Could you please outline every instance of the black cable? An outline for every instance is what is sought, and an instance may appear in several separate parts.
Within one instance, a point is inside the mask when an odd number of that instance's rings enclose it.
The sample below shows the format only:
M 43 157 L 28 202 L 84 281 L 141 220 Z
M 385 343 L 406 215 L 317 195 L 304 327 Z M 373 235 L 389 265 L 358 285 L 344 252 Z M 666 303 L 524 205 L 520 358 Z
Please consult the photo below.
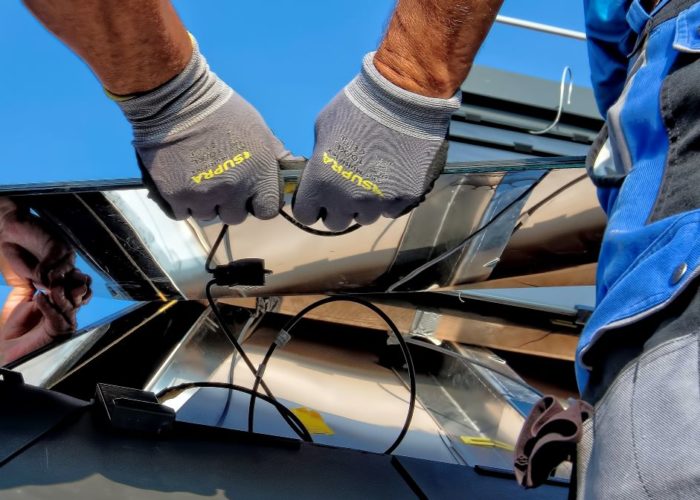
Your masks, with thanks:
M 251 328 L 254 332 L 257 327 L 260 318 L 255 319 L 257 312 L 255 313 L 251 313 L 248 319 L 242 328 L 239 334 L 239 338 L 242 338 Z M 222 426 L 228 414 L 232 400 L 233 391 L 228 391 L 227 398 L 224 406 L 217 422 L 215 425 L 218 427 Z M 232 355 L 232 359 L 230 364 L 227 383 L 234 386 L 235 359 Z
M 486 223 L 471 233 L 458 244 L 450 249 L 444 252 L 420 266 L 387 288 L 386 292 L 393 292 L 397 288 L 405 284 L 426 270 L 444 260 L 453 254 L 463 249 L 470 240 L 484 231 L 505 214 L 514 206 L 524 199 L 539 185 L 549 172 L 548 170 L 541 177 L 531 184 L 528 188 L 494 216 Z
M 215 280 L 210 280 L 205 287 L 206 296 L 209 304 L 216 317 L 218 323 L 233 346 L 250 370 L 253 375 L 257 374 L 255 367 L 232 332 L 230 331 L 222 314 L 211 293 L 211 288 L 215 284 Z M 291 412 L 292 417 L 286 414 L 281 415 L 287 423 L 302 440 L 309 442 L 313 442 L 311 435 L 300 420 Z M 217 250 L 228 230 L 228 225 L 224 224 L 215 242 L 210 251 L 204 267 L 208 272 L 212 272 L 211 263 Z M 270 398 L 277 400 L 264 382 L 259 384 Z
M 218 427 L 222 426 L 227 418 L 232 400 L 233 390 L 229 390 L 226 399 L 225 404 L 215 425 Z M 234 359 L 235 353 L 232 353 L 232 358 L 230 363 L 228 376 L 227 383 L 230 385 L 234 385 L 235 358 Z
M 391 453 L 400 444 L 408 430 L 414 412 L 416 391 L 415 372 L 412 359 L 406 343 L 395 325 L 385 313 L 371 303 L 355 297 L 329 297 L 316 302 L 305 308 L 289 321 L 283 331 L 289 332 L 308 312 L 324 304 L 335 301 L 348 301 L 360 304 L 374 311 L 388 324 L 395 335 L 406 359 L 409 372 L 411 395 L 406 421 L 399 435 L 395 441 L 384 453 Z M 207 298 L 215 314 L 220 325 L 255 377 L 255 380 L 250 400 L 248 419 L 248 430 L 252 433 L 254 425 L 254 407 L 258 389 L 261 385 L 266 393 L 274 399 L 273 395 L 263 380 L 264 371 L 267 364 L 278 344 L 273 341 L 257 371 L 254 367 L 238 342 L 225 324 L 211 294 L 213 280 L 207 283 L 206 290 Z M 457 245 L 422 265 L 389 287 L 386 291 L 390 292 L 414 278 L 421 273 L 463 248 L 472 239 L 484 231 L 499 219 L 514 206 L 528 196 L 542 181 L 547 176 L 548 171 L 532 184 L 528 188 L 494 216 L 485 224 L 471 233 Z M 324 231 L 316 230 L 302 224 L 281 209 L 280 214 L 292 224 L 308 233 L 320 236 L 338 236 L 350 233 L 360 228 L 362 225 L 356 224 L 340 232 Z M 210 265 L 214 254 L 229 227 L 224 224 L 207 259 L 205 266 L 208 272 L 212 272 Z M 311 438 L 304 426 L 299 422 L 304 432 Z M 296 431 L 298 430 L 285 418 L 289 425 Z
M 208 273 L 212 273 L 215 269 L 210 266 L 216 252 L 228 230 L 228 224 L 222 224 L 222 227 L 207 257 L 205 264 L 205 269 Z
M 241 356 L 252 372 L 257 378 L 257 372 L 235 337 L 229 330 L 222 318 L 219 310 L 211 294 L 211 290 L 212 282 L 210 281 L 206 286 L 207 297 L 210 306 L 214 312 L 220 325 L 235 348 Z M 288 214 L 281 209 L 280 214 L 292 224 L 308 233 L 319 236 L 338 236 L 351 233 L 362 226 L 358 224 L 353 225 L 342 231 L 337 232 L 317 230 L 304 225 Z M 213 258 L 228 230 L 228 224 L 223 224 L 221 229 L 207 257 L 205 265 L 206 272 L 213 273 L 215 269 L 211 265 Z M 301 422 L 297 419 L 290 421 L 289 416 L 284 419 L 302 439 L 312 441 L 312 438 Z M 216 426 L 221 426 L 225 420 L 230 407 L 232 396 L 232 391 L 229 391 L 226 402 L 217 422 Z M 234 362 L 234 358 L 232 358 L 228 377 L 228 383 L 233 386 L 233 375 L 235 367 Z M 266 384 L 263 382 L 256 385 L 257 392 L 257 385 L 261 385 L 267 394 L 274 399 L 272 394 Z M 254 407 L 254 396 L 252 406 Z
M 228 224 L 223 224 L 221 229 L 207 257 L 205 264 L 205 270 L 210 273 L 211 273 L 215 270 L 210 266 L 216 252 L 228 230 Z M 226 402 L 217 422 L 215 426 L 219 427 L 223 424 L 228 414 L 232 398 L 233 390 L 228 391 Z M 229 384 L 233 385 L 233 379 L 235 367 L 235 359 L 234 357 L 235 353 L 232 353 L 232 357 L 231 364 L 229 368 L 228 381 Z
M 360 224 L 355 224 L 341 231 L 336 232 L 332 231 L 327 231 L 314 229 L 301 223 L 294 218 L 283 210 L 280 210 L 279 214 L 288 221 L 298 228 L 310 234 L 321 236 L 339 236 L 351 233 L 362 227 Z
M 388 454 L 393 452 L 403 440 L 410 426 L 415 407 L 417 389 L 415 369 L 411 355 L 407 345 L 400 332 L 394 323 L 383 311 L 373 304 L 360 298 L 347 296 L 334 296 L 322 299 L 304 308 L 286 323 L 281 332 L 285 332 L 289 335 L 291 331 L 300 321 L 309 312 L 327 303 L 339 301 L 353 302 L 368 308 L 374 312 L 384 320 L 397 339 L 402 352 L 405 358 L 409 375 L 410 395 L 408 411 L 402 429 L 395 440 L 384 453 Z M 264 372 L 271 357 L 278 344 L 276 339 L 269 347 L 261 364 L 258 369 L 253 387 L 253 393 L 250 399 L 248 418 L 248 430 L 252 433 L 254 422 L 254 412 L 255 400 L 258 386 L 263 383 Z
M 253 390 L 240 386 L 234 384 L 217 382 L 188 382 L 165 388 L 155 395 L 159 400 L 171 392 L 182 391 L 193 388 L 220 388 L 229 389 L 229 391 L 235 391 L 242 392 L 251 396 L 253 395 Z M 263 394 L 257 394 L 256 396 L 266 402 L 274 406 L 284 418 L 284 416 L 290 419 L 298 418 L 288 408 L 280 403 L 273 397 L 269 397 Z
M 208 282 L 205 290 L 208 301 L 215 315 L 220 326 L 224 331 L 229 340 L 253 374 L 257 375 L 257 370 L 245 352 L 240 344 L 232 333 L 228 328 L 218 306 L 215 302 L 211 294 L 211 288 L 214 283 L 213 279 L 212 281 Z M 295 416 L 291 420 L 287 415 L 282 415 L 285 420 L 299 437 L 303 440 L 309 442 L 313 442 L 311 435 L 300 420 Z M 276 399 L 267 385 L 262 380 L 259 385 L 269 397 Z

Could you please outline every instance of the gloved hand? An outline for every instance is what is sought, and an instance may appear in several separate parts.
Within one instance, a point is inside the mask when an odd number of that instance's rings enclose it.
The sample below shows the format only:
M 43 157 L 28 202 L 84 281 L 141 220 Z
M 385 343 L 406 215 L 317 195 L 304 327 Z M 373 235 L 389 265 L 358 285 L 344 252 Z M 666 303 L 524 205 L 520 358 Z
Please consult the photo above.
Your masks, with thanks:
M 115 98 L 133 128 L 135 146 L 144 178 L 153 196 L 170 216 L 179 220 L 192 216 L 200 220 L 213 219 L 217 214 L 225 223 L 234 224 L 242 222 L 249 212 L 261 219 L 273 218 L 279 211 L 283 201 L 277 160 L 288 155 L 282 144 L 272 133 L 258 112 L 211 71 L 193 38 L 193 55 L 187 66 L 179 75 L 155 90 L 130 98 Z
M 446 137 L 451 114 L 460 107 L 461 99 L 459 92 L 450 99 L 432 98 L 409 92 L 391 83 L 378 72 L 373 63 L 374 52 L 365 56 L 361 73 L 340 92 L 322 111 L 317 119 L 315 130 L 316 142 L 313 154 L 305 169 L 293 201 L 293 214 L 301 222 L 310 226 L 320 217 L 330 230 L 339 231 L 351 224 L 353 218 L 361 225 L 371 224 L 381 215 L 392 218 L 399 217 L 421 202 L 445 166 L 447 147 Z

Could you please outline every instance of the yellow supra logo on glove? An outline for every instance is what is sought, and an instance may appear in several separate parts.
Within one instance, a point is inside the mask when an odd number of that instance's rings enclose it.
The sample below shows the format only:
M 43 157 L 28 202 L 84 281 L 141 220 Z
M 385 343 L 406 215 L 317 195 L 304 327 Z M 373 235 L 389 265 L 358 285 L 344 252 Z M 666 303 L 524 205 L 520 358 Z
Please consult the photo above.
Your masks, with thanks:
M 347 169 L 341 165 L 331 156 L 327 152 L 323 152 L 323 163 L 331 165 L 332 170 L 345 179 L 380 197 L 384 196 L 382 192 L 376 184 L 368 180 L 363 179 L 363 177 Z
M 193 176 L 192 176 L 193 183 L 199 184 L 204 180 L 209 180 L 241 164 L 252 156 L 250 152 L 245 151 L 242 153 L 234 156 L 222 163 L 218 164 L 216 168 L 205 171 Z

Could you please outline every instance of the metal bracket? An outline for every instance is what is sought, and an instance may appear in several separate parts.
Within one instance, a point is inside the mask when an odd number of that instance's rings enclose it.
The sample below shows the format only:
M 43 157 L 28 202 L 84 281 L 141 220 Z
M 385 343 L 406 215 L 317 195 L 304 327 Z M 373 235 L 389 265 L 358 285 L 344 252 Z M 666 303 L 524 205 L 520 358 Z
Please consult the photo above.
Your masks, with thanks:
M 270 297 L 258 297 L 256 300 L 256 308 L 241 330 L 239 341 L 242 343 L 249 338 L 259 325 L 262 320 L 267 313 L 278 311 L 281 304 L 281 298 L 272 296 Z
M 271 296 L 269 297 L 258 297 L 256 300 L 256 309 L 255 313 L 256 317 L 259 314 L 263 315 L 269 312 L 274 312 L 280 308 L 281 302 L 280 297 Z
M 440 320 L 441 316 L 440 314 L 417 309 L 415 313 L 413 321 L 409 330 L 406 335 L 406 337 L 418 337 L 426 340 L 435 345 L 441 345 L 442 341 L 434 337 L 434 335 Z M 398 342 L 393 335 L 389 335 L 387 342 L 387 345 L 397 345 Z
M 440 343 L 434 336 L 441 317 L 441 315 L 437 313 L 420 310 L 417 310 L 409 331 L 409 336 L 420 337 L 427 339 L 434 343 Z

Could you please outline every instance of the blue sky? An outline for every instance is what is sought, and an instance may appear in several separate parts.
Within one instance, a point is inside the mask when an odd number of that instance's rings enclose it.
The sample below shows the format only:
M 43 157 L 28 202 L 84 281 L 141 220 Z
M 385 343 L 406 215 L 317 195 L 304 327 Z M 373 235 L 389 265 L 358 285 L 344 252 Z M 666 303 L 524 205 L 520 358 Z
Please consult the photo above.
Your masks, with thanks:
M 358 71 L 364 53 L 376 49 L 394 4 L 393 0 L 331 0 L 323 2 L 203 0 L 193 1 L 182 0 L 173 2 L 189 30 L 197 37 L 200 47 L 214 70 L 260 111 L 275 132 L 295 154 L 310 155 L 313 145 L 313 123 L 318 112 Z M 106 98 L 88 67 L 37 23 L 18 0 L 0 3 L 0 38 L 3 48 L 3 77 L 0 81 L 0 139 L 1 144 L 0 169 L 3 184 L 135 177 L 139 176 L 130 144 L 130 130 L 115 104 Z M 496 24 L 479 55 L 476 63 L 558 81 L 564 66 L 572 66 L 576 84 L 590 86 L 585 43 Z M 506 0 L 501 14 L 583 31 L 582 0 Z M 84 325 L 118 306 L 102 298 L 81 315 Z
M 213 69 L 259 110 L 276 133 L 295 154 L 309 155 L 313 146 L 313 123 L 318 111 L 357 73 L 363 54 L 377 47 L 394 2 L 390 0 L 334 0 L 323 2 L 201 0 L 195 1 L 174 2 L 188 29 L 195 34 Z M 0 82 L 0 135 L 3 153 L 0 162 L 3 183 L 131 177 L 138 176 L 130 143 L 130 132 L 116 105 L 104 97 L 97 81 L 83 63 L 36 22 L 18 0 L 0 3 L 0 39 L 4 48 L 4 77 Z M 477 63 L 558 81 L 565 64 L 572 66 L 576 83 L 589 85 L 585 46 L 583 42 L 496 25 L 478 57 Z M 502 14 L 583 31 L 582 2 L 575 0 L 506 0 Z

